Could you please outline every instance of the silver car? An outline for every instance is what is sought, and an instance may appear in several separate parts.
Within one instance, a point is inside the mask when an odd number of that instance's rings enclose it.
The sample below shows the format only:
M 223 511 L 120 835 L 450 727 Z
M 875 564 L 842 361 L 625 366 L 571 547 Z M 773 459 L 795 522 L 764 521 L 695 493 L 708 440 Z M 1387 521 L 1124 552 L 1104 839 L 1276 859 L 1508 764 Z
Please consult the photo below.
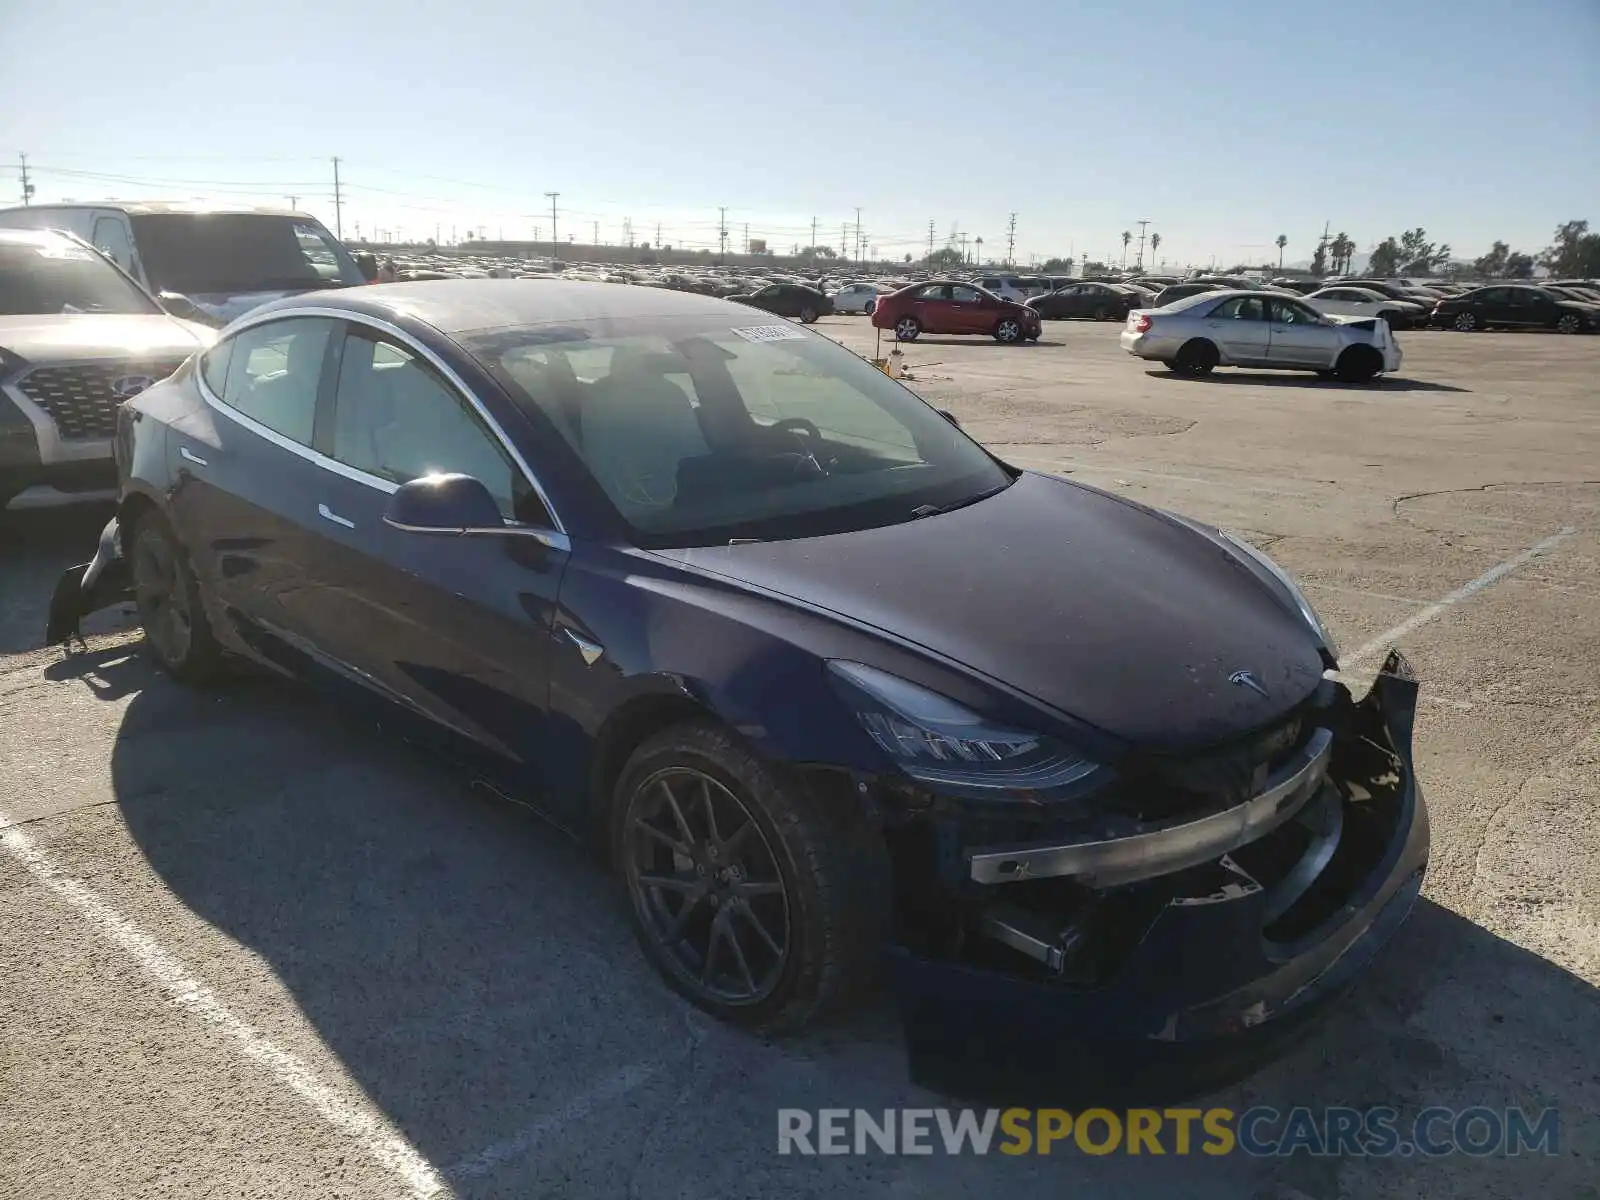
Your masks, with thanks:
M 1178 373 L 1197 376 L 1208 374 L 1217 366 L 1305 370 L 1349 382 L 1366 382 L 1383 373 L 1398 370 L 1403 355 L 1387 323 L 1374 317 L 1321 315 L 1299 298 L 1274 291 L 1226 290 L 1198 294 L 1156 309 L 1137 309 L 1130 313 L 1120 341 L 1123 348 L 1134 356 L 1159 361 Z

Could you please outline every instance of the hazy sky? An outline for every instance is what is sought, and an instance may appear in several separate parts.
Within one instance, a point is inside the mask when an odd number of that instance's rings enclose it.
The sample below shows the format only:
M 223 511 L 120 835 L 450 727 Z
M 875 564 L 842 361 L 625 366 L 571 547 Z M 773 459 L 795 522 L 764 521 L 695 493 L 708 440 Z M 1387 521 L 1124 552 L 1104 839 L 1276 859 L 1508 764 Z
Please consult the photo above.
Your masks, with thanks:
M 422 3 L 411 0 L 274 0 L 264 4 L 0 0 L 0 201 L 16 202 L 16 152 L 27 152 L 40 200 L 198 196 L 301 206 L 334 225 L 331 156 L 341 157 L 346 235 L 387 229 L 415 238 L 481 227 L 489 236 L 549 237 L 549 190 L 559 190 L 560 233 L 620 242 L 629 216 L 638 240 L 715 245 L 719 206 L 726 206 L 732 247 L 748 233 L 786 249 L 811 237 L 834 246 L 859 205 L 867 242 L 884 254 L 925 253 L 930 218 L 941 244 L 953 226 L 985 241 L 985 256 L 1003 250 L 1008 214 L 1016 212 L 1016 254 L 1120 254 L 1120 231 L 1148 217 L 1169 261 L 1268 259 L 1277 233 L 1289 236 L 1287 262 L 1307 257 L 1326 219 L 1363 248 L 1415 224 L 1472 256 L 1498 238 L 1535 251 L 1564 219 L 1600 219 L 1600 0 L 1344 0 L 1332 5 L 1256 0 L 991 3 L 744 0 Z

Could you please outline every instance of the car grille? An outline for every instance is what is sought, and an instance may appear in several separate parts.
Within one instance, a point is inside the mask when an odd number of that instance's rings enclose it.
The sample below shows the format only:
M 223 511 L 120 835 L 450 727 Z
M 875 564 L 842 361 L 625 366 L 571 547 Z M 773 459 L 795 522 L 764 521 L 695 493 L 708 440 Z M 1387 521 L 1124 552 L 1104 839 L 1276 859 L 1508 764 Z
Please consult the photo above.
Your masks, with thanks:
M 1169 756 L 1151 756 L 1122 770 L 1124 785 L 1107 798 L 1110 807 L 1143 820 L 1159 819 L 1207 808 L 1241 803 L 1263 790 L 1268 778 L 1293 756 L 1312 731 L 1312 724 L 1298 711 L 1264 729 L 1225 744 L 1194 753 Z
M 115 432 L 117 409 L 122 399 L 113 392 L 113 381 L 130 376 L 144 376 L 158 381 L 173 373 L 182 363 L 182 359 L 151 362 L 99 363 L 35 368 L 18 382 L 19 389 L 53 420 L 63 441 L 110 438 Z

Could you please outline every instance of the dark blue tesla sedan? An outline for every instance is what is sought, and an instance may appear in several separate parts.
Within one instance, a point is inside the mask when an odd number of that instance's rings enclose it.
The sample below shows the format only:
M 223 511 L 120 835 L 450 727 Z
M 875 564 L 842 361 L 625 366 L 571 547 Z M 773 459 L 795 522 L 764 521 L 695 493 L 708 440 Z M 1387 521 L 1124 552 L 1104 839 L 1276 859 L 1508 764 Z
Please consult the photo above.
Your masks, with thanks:
M 1040 1067 L 1081 1080 L 1123 1078 L 1145 1059 L 1201 1062 L 1296 1032 L 1349 982 L 1410 910 L 1427 860 L 1428 822 L 1410 758 L 1416 683 L 1397 653 L 1360 701 L 1338 680 L 1335 645 L 1292 579 L 1241 538 L 1079 484 L 1007 466 L 904 387 L 822 336 L 741 305 L 659 289 L 541 281 L 443 281 L 301 295 L 259 308 L 118 414 L 119 510 L 93 563 L 65 575 L 53 604 L 51 641 L 66 640 L 80 615 L 132 590 L 154 659 L 175 678 L 199 682 L 233 658 L 344 690 L 599 850 L 627 890 L 640 945 L 670 985 L 717 1016 L 762 1029 L 793 1029 L 847 1003 L 885 968 L 902 1011 L 915 1070 L 934 1053 L 970 1068 Z

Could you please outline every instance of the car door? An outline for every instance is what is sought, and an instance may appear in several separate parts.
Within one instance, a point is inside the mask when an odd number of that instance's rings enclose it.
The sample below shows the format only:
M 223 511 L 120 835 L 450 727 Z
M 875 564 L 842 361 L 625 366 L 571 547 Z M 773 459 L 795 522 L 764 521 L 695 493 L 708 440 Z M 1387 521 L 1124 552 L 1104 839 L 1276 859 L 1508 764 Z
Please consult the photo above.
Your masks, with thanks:
M 1508 288 L 1511 295 L 1511 321 L 1521 328 L 1541 328 L 1553 325 L 1555 321 L 1554 304 L 1547 295 L 1537 288 Z
M 391 333 L 351 322 L 344 327 L 330 419 L 317 433 L 325 463 L 313 485 L 321 536 L 308 569 L 324 582 L 309 621 L 318 644 L 352 669 L 368 689 L 468 741 L 535 790 L 542 784 L 538 764 L 548 751 L 549 668 L 555 607 L 570 545 L 532 483 L 531 475 L 484 410 L 424 347 Z M 398 530 L 383 520 L 388 501 L 399 485 L 427 473 L 468 473 L 483 482 L 501 507 L 506 529 L 471 537 Z
M 1483 289 L 1471 299 L 1470 309 L 1481 325 L 1506 325 L 1515 323 L 1511 293 L 1512 289 L 1508 287 L 1492 287 Z
M 1268 357 L 1270 365 L 1320 369 L 1331 367 L 1339 349 L 1337 330 L 1303 303 L 1285 298 L 1274 298 L 1268 301 L 1269 330 Z
M 303 566 L 315 536 L 313 433 L 320 395 L 326 386 L 327 354 L 336 323 L 320 318 L 286 318 L 255 324 L 218 343 L 201 358 L 195 383 L 205 404 L 173 421 L 168 451 L 174 485 L 167 511 L 204 586 L 219 608 L 217 616 L 258 653 L 292 671 L 303 664 L 295 647 L 307 637 L 296 593 L 304 586 Z
M 912 304 L 913 312 L 924 331 L 937 334 L 953 332 L 949 298 L 952 285 L 944 284 L 932 284 L 919 289 L 914 295 Z
M 754 306 L 778 315 L 783 315 L 782 306 L 782 289 L 776 285 L 769 285 L 760 289 L 752 295 L 751 300 Z
M 963 334 L 989 332 L 997 321 L 999 314 L 999 303 L 993 298 L 987 296 L 974 287 L 959 284 L 950 286 L 949 315 L 949 332 Z
M 1241 365 L 1267 365 L 1270 338 L 1265 299 L 1259 296 L 1236 296 L 1217 304 L 1200 323 L 1218 346 L 1226 362 Z

